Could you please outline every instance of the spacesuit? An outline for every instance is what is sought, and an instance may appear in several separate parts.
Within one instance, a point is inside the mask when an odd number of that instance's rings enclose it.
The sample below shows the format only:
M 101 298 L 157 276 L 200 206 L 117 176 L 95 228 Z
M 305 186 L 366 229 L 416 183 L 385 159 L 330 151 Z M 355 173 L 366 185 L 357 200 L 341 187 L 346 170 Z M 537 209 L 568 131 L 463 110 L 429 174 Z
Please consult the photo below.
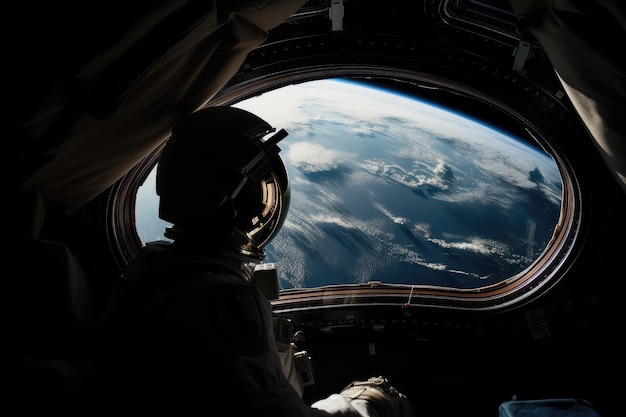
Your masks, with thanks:
M 180 415 L 207 414 L 207 409 L 222 408 L 227 415 L 398 417 L 414 416 L 409 401 L 382 377 L 350 383 L 344 390 L 309 405 L 302 400 L 302 384 L 293 368 L 292 349 L 278 349 L 274 329 L 275 320 L 268 297 L 256 281 L 253 264 L 262 264 L 265 246 L 282 224 L 289 205 L 289 187 L 286 170 L 279 156 L 277 143 L 288 134 L 283 131 L 275 132 L 268 124 L 251 113 L 231 107 L 209 107 L 187 117 L 176 126 L 160 156 L 157 172 L 157 193 L 160 197 L 159 216 L 173 225 L 164 232 L 169 241 L 150 242 L 123 271 L 121 288 L 109 314 L 108 325 L 118 342 L 113 351 L 121 352 L 115 365 L 125 373 L 119 395 L 129 394 L 137 411 L 145 412 L 148 403 L 157 411 Z

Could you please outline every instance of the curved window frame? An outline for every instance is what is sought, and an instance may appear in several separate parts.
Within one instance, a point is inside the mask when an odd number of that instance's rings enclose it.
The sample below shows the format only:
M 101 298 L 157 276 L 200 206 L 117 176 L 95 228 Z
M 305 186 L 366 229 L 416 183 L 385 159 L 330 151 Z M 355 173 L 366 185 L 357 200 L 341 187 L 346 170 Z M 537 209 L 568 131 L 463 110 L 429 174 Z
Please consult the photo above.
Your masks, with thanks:
M 407 70 L 365 67 L 358 65 L 293 71 L 270 77 L 262 77 L 253 82 L 245 82 L 233 88 L 226 89 L 207 105 L 230 105 L 258 94 L 291 84 L 326 78 L 343 78 L 369 80 L 394 85 L 406 92 L 407 88 L 416 91 L 437 91 L 446 95 L 460 96 L 496 110 L 509 118 L 555 160 L 563 180 L 561 216 L 552 239 L 543 252 L 528 268 L 504 281 L 490 286 L 467 289 L 449 288 L 425 285 L 402 285 L 373 283 L 354 285 L 332 285 L 315 288 L 281 290 L 279 299 L 271 302 L 275 311 L 281 312 L 349 305 L 381 305 L 479 311 L 489 311 L 505 309 L 528 302 L 538 293 L 542 293 L 558 283 L 564 272 L 564 264 L 571 260 L 578 236 L 582 213 L 579 184 L 570 165 L 547 135 L 537 129 L 517 111 L 492 97 L 463 85 Z M 135 228 L 135 204 L 137 191 L 155 165 L 160 149 L 156 149 L 151 155 L 139 164 L 117 183 L 113 194 L 117 203 L 111 206 L 109 229 L 115 239 L 118 265 L 123 266 L 141 249 L 142 243 Z
M 210 105 L 230 105 L 258 94 L 294 83 L 325 78 L 339 78 L 377 80 L 399 84 L 400 90 L 406 93 L 408 85 L 416 92 L 425 91 L 437 91 L 457 97 L 463 96 L 503 114 L 523 129 L 528 137 L 554 159 L 562 178 L 561 215 L 552 238 L 541 255 L 525 270 L 499 283 L 479 288 L 463 289 L 421 285 L 384 284 L 375 282 L 366 284 L 332 285 L 322 287 L 281 290 L 280 299 L 272 302 L 275 311 L 291 312 L 310 308 L 360 304 L 365 305 L 382 305 L 480 311 L 486 311 L 506 309 L 532 300 L 533 296 L 547 290 L 558 283 L 564 272 L 564 266 L 574 255 L 573 250 L 579 235 L 582 215 L 582 201 L 578 181 L 571 166 L 547 134 L 541 131 L 520 113 L 507 104 L 473 88 L 428 74 L 398 68 L 370 67 L 345 65 L 309 70 L 300 69 L 238 85 L 231 89 L 225 89 L 219 97 L 212 100 Z

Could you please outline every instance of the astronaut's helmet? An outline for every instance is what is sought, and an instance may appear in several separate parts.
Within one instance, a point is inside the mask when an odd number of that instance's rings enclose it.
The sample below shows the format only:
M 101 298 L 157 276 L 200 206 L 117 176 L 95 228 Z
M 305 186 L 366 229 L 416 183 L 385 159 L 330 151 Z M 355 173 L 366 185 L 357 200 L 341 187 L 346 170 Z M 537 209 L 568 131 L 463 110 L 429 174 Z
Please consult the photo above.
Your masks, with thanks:
M 202 241 L 204 245 L 218 253 L 247 262 L 260 263 L 265 257 L 264 248 L 280 228 L 288 211 L 290 190 L 286 168 L 278 154 L 281 150 L 276 144 L 288 135 L 284 130 L 276 131 L 266 122 L 250 112 L 233 107 L 215 106 L 196 111 L 179 122 L 172 130 L 172 134 L 160 154 L 157 167 L 156 190 L 160 198 L 159 207 L 159 217 L 173 225 L 165 231 L 165 236 L 173 239 Z

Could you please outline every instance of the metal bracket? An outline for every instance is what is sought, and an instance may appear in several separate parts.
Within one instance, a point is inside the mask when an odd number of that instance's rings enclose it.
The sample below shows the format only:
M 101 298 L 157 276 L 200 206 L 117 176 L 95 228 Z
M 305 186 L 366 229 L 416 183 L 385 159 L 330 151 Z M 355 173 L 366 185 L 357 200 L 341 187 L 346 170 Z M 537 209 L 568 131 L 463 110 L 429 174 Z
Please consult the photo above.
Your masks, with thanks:
M 518 46 L 514 51 L 515 60 L 513 65 L 513 69 L 519 72 L 524 72 L 524 65 L 530 54 L 531 43 L 520 39 Z
M 332 27 L 332 31 L 343 31 L 344 4 L 343 0 L 331 0 L 331 6 L 329 10 L 329 17 L 331 20 Z

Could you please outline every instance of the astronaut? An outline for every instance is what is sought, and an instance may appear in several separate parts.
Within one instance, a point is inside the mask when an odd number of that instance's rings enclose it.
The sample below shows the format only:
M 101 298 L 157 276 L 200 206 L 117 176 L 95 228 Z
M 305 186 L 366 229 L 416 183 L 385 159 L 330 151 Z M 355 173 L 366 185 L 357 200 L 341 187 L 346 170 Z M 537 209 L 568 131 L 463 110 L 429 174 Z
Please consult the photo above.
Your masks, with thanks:
M 275 318 L 267 294 L 255 279 L 254 266 L 264 262 L 264 248 L 280 228 L 288 211 L 290 191 L 287 172 L 279 154 L 278 142 L 288 135 L 284 130 L 276 131 L 268 123 L 251 113 L 234 107 L 216 106 L 202 109 L 188 116 L 175 126 L 159 157 L 156 182 L 160 218 L 172 224 L 164 232 L 169 241 L 149 242 L 123 272 L 124 286 L 112 309 L 108 323 L 118 341 L 113 350 L 119 353 L 115 366 L 124 374 L 120 395 L 127 394 L 126 403 L 145 414 L 149 407 L 177 415 L 210 414 L 211 409 L 222 409 L 229 415 L 396 417 L 414 416 L 409 401 L 382 377 L 352 382 L 342 391 L 309 405 L 302 398 L 302 384 L 293 368 L 292 349 L 278 349 L 274 329 Z

